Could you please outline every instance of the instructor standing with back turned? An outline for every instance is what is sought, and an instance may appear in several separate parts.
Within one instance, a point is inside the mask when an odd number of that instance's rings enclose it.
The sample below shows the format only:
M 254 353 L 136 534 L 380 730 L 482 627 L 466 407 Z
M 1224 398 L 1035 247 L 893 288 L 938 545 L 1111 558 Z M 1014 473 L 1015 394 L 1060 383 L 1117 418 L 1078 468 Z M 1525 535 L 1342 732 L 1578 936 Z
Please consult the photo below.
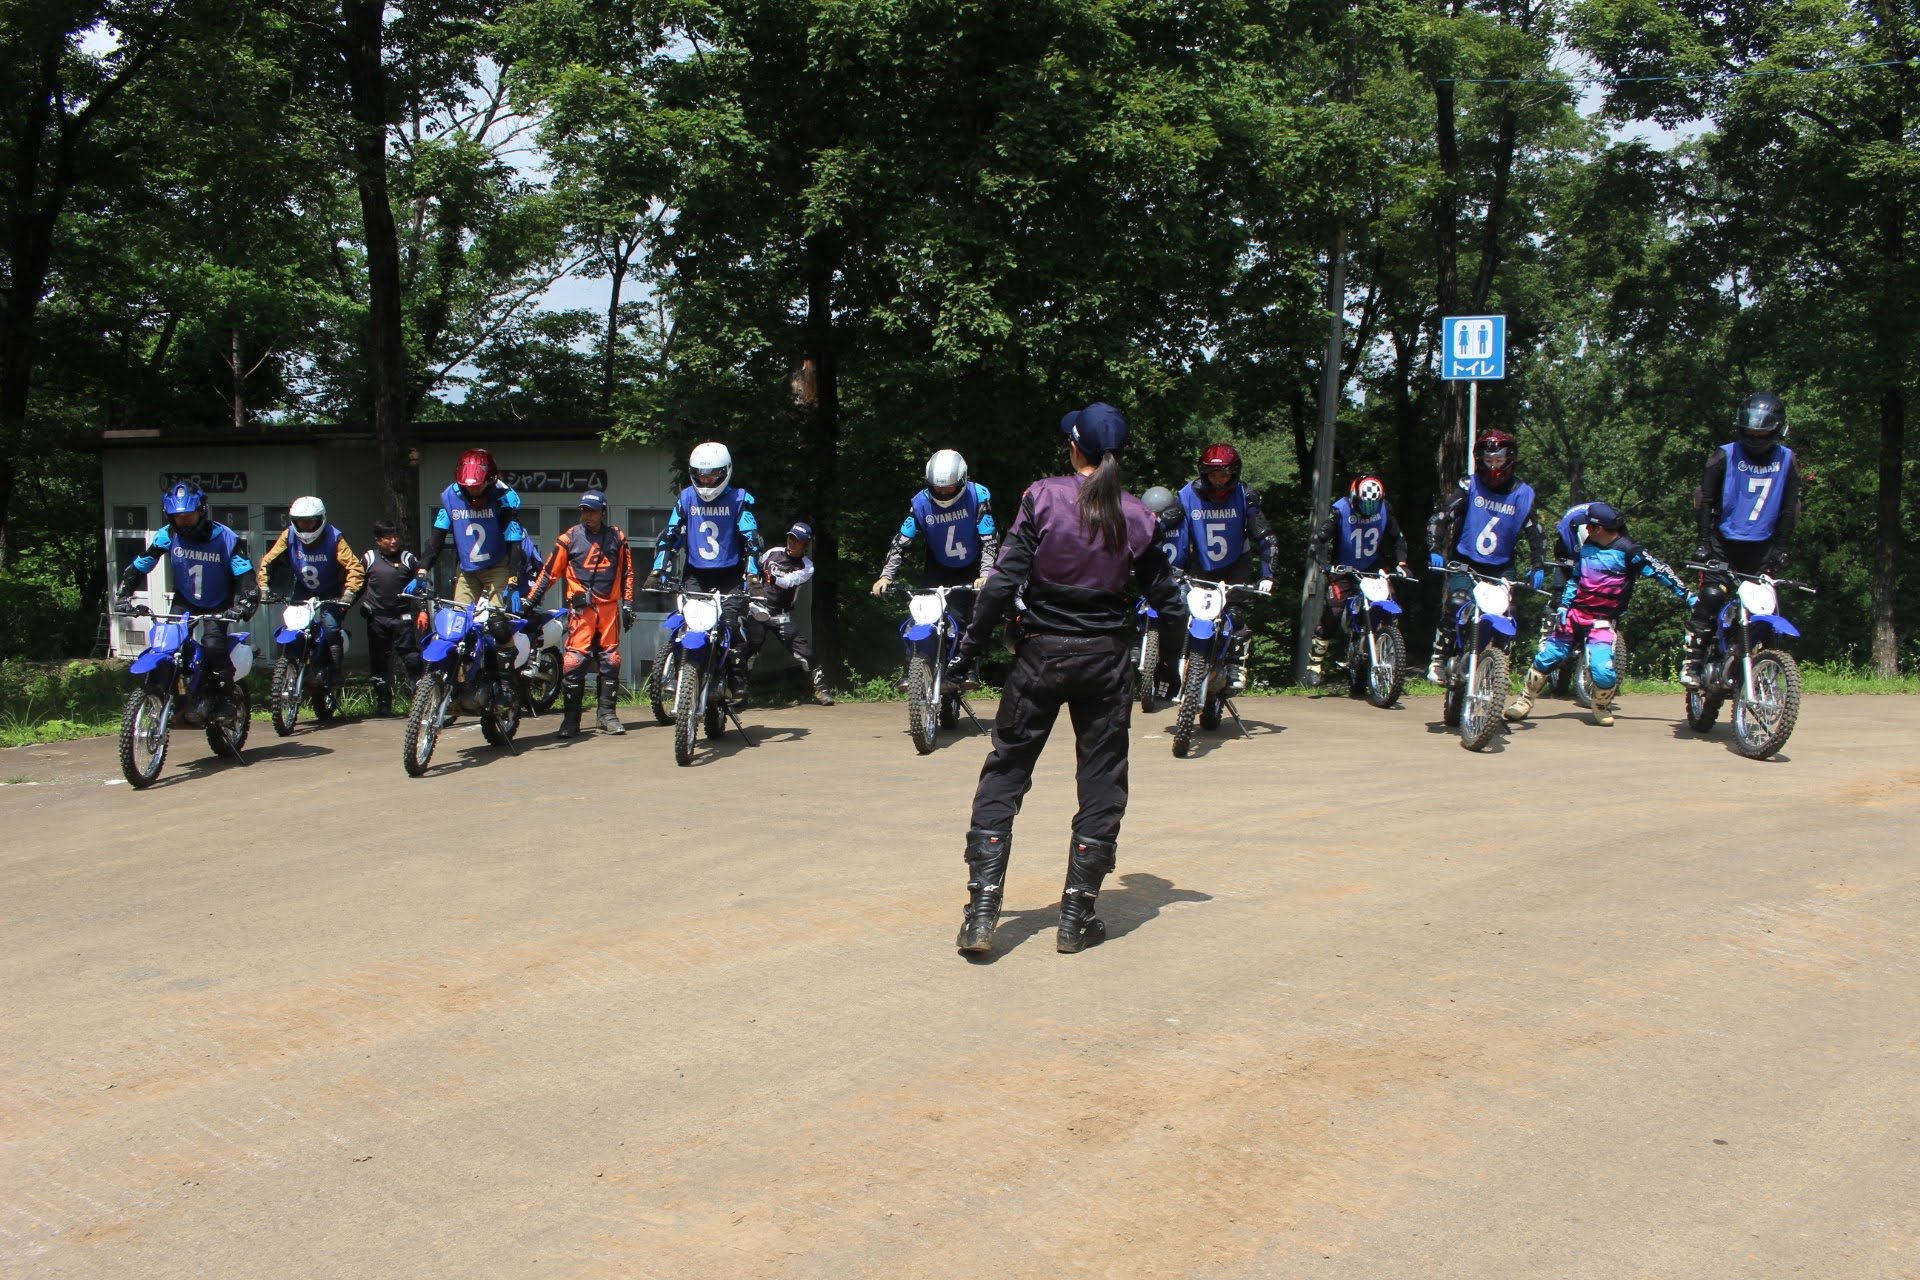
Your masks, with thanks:
M 1129 433 L 1125 418 L 1109 404 L 1096 402 L 1062 419 L 1073 474 L 1039 480 L 1027 490 L 966 632 L 949 662 L 949 679 L 970 667 L 1017 595 L 1021 603 L 1015 663 L 999 704 L 990 753 L 980 774 L 966 844 L 970 896 L 956 945 L 964 952 L 987 952 L 999 914 L 1014 820 L 1032 780 L 1032 771 L 1063 704 L 1068 708 L 1076 737 L 1079 808 L 1075 816 L 1057 937 L 1057 951 L 1072 954 L 1104 939 L 1106 929 L 1093 910 L 1104 876 L 1114 868 L 1117 837 L 1127 802 L 1131 680 L 1128 654 L 1134 619 L 1128 577 L 1135 574 L 1150 602 L 1163 613 L 1179 604 L 1172 569 L 1156 542 L 1156 520 L 1144 503 L 1124 490 L 1118 459 Z

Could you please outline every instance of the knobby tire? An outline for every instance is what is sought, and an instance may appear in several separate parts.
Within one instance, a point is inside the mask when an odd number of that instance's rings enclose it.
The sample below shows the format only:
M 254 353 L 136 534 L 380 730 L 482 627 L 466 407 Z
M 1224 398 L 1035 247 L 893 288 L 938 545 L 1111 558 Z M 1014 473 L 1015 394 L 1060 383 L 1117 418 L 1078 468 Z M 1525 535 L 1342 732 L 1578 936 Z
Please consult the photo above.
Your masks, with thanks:
M 1796 725 L 1801 699 L 1801 679 L 1796 659 L 1782 651 L 1762 650 L 1752 655 L 1753 681 L 1759 700 L 1760 712 L 1741 695 L 1736 695 L 1732 719 L 1736 749 L 1743 755 L 1753 759 L 1768 759 L 1783 747 Z
M 1461 725 L 1461 746 L 1472 751 L 1479 751 L 1488 744 L 1504 722 L 1504 711 L 1510 689 L 1510 676 L 1507 653 L 1490 645 L 1479 656 L 1475 677 L 1477 689 L 1469 691 L 1465 706 L 1472 709 L 1470 714 L 1463 713 Z
M 165 713 L 167 698 L 163 695 L 142 687 L 131 694 L 124 709 L 119 740 L 120 763 L 127 782 L 136 789 L 145 789 L 157 779 L 164 765 L 170 737 L 170 727 L 154 741 L 153 728 Z
M 1178 758 L 1186 758 L 1191 749 L 1196 719 L 1205 701 L 1210 672 L 1209 663 L 1204 659 L 1194 655 L 1189 660 L 1181 691 L 1172 744 L 1173 754 Z
M 403 764 L 409 776 L 418 777 L 425 773 L 430 764 L 439 733 L 440 705 L 442 701 L 444 675 L 430 671 L 422 676 L 415 687 L 403 740 Z
M 700 726 L 699 696 L 704 674 L 696 668 L 681 671 L 675 683 L 676 689 L 674 721 L 674 753 L 676 764 L 686 766 L 692 762 Z
M 910 730 L 917 752 L 924 755 L 932 752 L 936 747 L 938 731 L 938 708 L 934 706 L 932 668 L 924 656 L 916 655 L 909 660 L 906 677 L 908 688 Z

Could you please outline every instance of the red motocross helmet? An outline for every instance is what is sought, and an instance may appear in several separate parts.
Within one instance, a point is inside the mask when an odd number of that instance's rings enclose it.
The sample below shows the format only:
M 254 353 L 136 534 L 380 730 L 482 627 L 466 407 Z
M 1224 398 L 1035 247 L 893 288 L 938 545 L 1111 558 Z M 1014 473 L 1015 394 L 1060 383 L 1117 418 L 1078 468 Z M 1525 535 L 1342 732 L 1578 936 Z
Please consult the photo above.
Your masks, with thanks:
M 1474 448 L 1474 463 L 1476 474 L 1484 481 L 1496 486 L 1505 486 L 1512 480 L 1517 459 L 1517 444 L 1513 436 L 1501 430 L 1490 430 L 1478 436 Z
M 498 470 L 490 451 L 482 448 L 467 450 L 460 456 L 456 468 L 456 483 L 471 497 L 477 498 L 497 478 Z
M 1375 475 L 1364 475 L 1352 481 L 1349 492 L 1353 510 L 1362 518 L 1371 519 L 1377 515 L 1385 501 L 1385 489 L 1383 481 Z
M 1200 455 L 1198 465 L 1199 475 L 1196 487 L 1203 497 L 1215 501 L 1224 500 L 1230 495 L 1241 474 L 1242 461 L 1237 449 L 1225 442 L 1208 446 Z M 1223 485 L 1213 484 L 1208 473 L 1223 468 L 1229 473 L 1227 482 Z

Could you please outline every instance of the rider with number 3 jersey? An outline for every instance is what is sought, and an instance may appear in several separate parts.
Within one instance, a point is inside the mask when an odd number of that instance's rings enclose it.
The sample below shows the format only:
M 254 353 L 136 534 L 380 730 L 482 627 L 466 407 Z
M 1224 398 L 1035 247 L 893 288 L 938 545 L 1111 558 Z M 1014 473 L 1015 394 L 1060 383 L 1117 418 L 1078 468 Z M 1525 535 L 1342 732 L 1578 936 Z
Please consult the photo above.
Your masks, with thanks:
M 745 607 L 743 590 L 759 586 L 762 546 L 752 493 L 731 483 L 733 464 L 729 449 L 715 441 L 696 445 L 689 455 L 690 485 L 683 489 L 657 542 L 658 549 L 644 586 L 656 589 L 670 573 L 674 553 L 684 550 L 684 574 L 699 590 L 727 593 L 723 607 L 729 625 L 738 634 L 744 634 Z M 746 695 L 746 663 L 734 663 L 730 672 L 733 696 Z

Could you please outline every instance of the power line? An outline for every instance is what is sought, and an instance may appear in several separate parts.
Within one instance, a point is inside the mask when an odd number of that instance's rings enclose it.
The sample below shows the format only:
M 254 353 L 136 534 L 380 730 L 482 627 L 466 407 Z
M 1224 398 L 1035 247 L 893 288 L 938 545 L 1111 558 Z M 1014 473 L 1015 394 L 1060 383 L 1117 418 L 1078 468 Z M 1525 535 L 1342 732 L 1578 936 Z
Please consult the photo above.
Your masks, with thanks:
M 1689 81 L 1730 81 L 1744 78 L 1838 74 L 1893 67 L 1910 66 L 1920 67 L 1920 58 L 1821 67 L 1797 68 L 1751 68 L 1742 70 L 1704 73 L 1687 73 L 1653 76 L 1607 76 L 1567 75 L 1555 77 L 1476 78 L 1464 77 L 1439 77 L 1436 83 L 1493 85 L 1530 84 L 1570 86 L 1576 84 L 1611 86 L 1630 84 Z

